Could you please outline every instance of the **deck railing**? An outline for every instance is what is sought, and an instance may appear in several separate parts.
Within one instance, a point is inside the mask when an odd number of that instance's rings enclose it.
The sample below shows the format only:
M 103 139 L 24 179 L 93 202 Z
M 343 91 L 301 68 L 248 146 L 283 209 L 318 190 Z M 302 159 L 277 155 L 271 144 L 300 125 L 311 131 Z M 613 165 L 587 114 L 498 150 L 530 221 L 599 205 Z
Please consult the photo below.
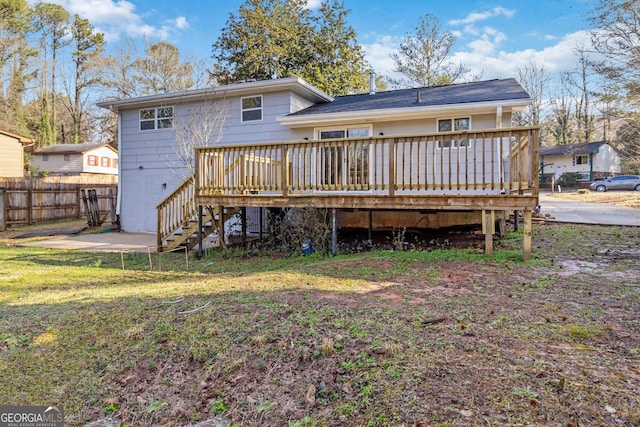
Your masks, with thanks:
M 179 229 L 184 226 L 185 222 L 191 219 L 197 219 L 198 210 L 198 206 L 195 200 L 195 179 L 192 177 L 186 180 L 162 201 L 157 206 L 157 213 L 158 217 L 157 228 L 157 246 L 162 247 L 164 241 Z
M 538 128 L 509 128 L 491 130 L 450 132 L 403 136 L 387 136 L 209 147 L 197 147 L 196 152 L 196 187 L 198 196 L 241 195 L 256 193 L 290 196 L 318 193 L 363 193 L 384 195 L 413 194 L 491 195 L 518 194 L 531 191 L 537 196 Z

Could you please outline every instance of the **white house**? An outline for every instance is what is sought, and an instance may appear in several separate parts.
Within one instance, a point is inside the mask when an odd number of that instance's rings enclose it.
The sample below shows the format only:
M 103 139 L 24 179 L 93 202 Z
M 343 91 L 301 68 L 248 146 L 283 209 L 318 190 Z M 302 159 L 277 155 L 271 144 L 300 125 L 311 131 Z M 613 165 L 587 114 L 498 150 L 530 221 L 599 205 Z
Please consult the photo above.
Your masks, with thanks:
M 32 149 L 33 143 L 32 139 L 11 133 L 6 131 L 0 130 L 0 177 L 24 177 L 24 156 L 25 148 L 29 151 Z
M 556 182 L 563 176 L 566 178 L 571 177 L 570 181 L 587 183 L 596 179 L 621 174 L 621 159 L 616 150 L 606 141 L 579 144 L 561 145 L 550 147 L 540 147 L 540 173 L 543 181 L 550 181 L 553 176 Z
M 90 174 L 107 174 L 114 175 L 118 174 L 118 152 L 112 146 L 105 144 L 98 145 L 84 143 L 86 144 L 56 144 L 40 148 L 33 151 L 32 155 L 31 166 L 40 171 L 45 171 L 50 174 L 61 175 Z
M 219 147 L 234 147 L 245 144 L 261 145 L 297 141 L 303 144 L 330 138 L 384 138 L 403 135 L 445 132 L 470 132 L 511 127 L 512 112 L 523 110 L 530 102 L 530 97 L 514 79 L 493 80 L 437 87 L 401 90 L 335 97 L 329 96 L 300 78 L 294 77 L 271 80 L 246 82 L 212 88 L 101 102 L 99 106 L 118 113 L 120 165 L 118 211 L 122 229 L 134 232 L 156 232 L 159 220 L 155 207 L 184 182 L 185 168 L 181 167 L 176 154 L 178 123 L 200 115 L 214 105 L 227 111 L 220 139 L 216 132 L 207 144 Z M 515 139 L 485 137 L 478 133 L 473 136 L 478 143 L 470 142 L 472 138 L 420 142 L 415 146 L 416 153 L 423 149 L 422 166 L 428 167 L 424 155 L 430 156 L 429 164 L 440 168 L 437 173 L 443 190 L 433 189 L 431 194 L 445 194 L 444 178 L 449 188 L 463 176 L 478 182 L 456 189 L 456 194 L 503 194 L 510 189 L 502 187 L 509 169 L 510 144 Z M 313 170 L 307 163 L 313 161 L 317 173 L 313 185 L 327 184 L 328 188 L 347 181 L 347 170 L 359 170 L 362 178 L 376 175 L 373 165 L 388 164 L 388 148 L 374 155 L 374 148 L 361 156 L 358 165 L 351 160 L 350 147 L 320 150 L 314 157 L 292 159 L 288 174 L 294 174 L 296 170 Z M 260 178 L 257 168 L 254 176 L 246 169 L 269 163 L 272 169 L 282 161 L 248 153 L 239 156 L 252 161 L 234 170 L 245 182 Z M 421 171 L 407 169 L 403 180 L 416 182 L 424 177 Z M 226 161 L 221 172 L 228 175 L 240 158 Z M 463 170 L 458 166 L 462 163 L 472 165 Z M 381 175 L 389 177 L 389 167 Z

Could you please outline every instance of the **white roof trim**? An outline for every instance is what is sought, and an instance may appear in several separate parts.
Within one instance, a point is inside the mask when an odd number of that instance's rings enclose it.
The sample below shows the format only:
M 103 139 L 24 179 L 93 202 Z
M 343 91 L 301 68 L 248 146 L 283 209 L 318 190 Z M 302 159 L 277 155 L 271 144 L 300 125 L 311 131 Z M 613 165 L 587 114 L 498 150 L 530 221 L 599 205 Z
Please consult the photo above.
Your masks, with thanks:
M 125 99 L 104 100 L 95 105 L 116 112 L 121 109 L 130 109 L 148 106 L 166 105 L 180 103 L 198 101 L 210 98 L 222 98 L 232 96 L 241 96 L 285 90 L 289 90 L 302 95 L 315 102 L 332 102 L 333 98 L 299 77 L 284 78 L 271 80 L 252 81 L 207 88 L 161 94 Z
M 276 118 L 280 123 L 291 128 L 353 123 L 364 123 L 416 119 L 431 117 L 436 117 L 456 112 L 473 113 L 494 113 L 498 107 L 502 107 L 504 112 L 507 107 L 514 111 L 524 110 L 531 101 L 522 99 L 508 100 L 454 104 L 436 105 L 420 107 L 393 108 L 387 109 L 329 113 L 321 114 L 291 115 Z

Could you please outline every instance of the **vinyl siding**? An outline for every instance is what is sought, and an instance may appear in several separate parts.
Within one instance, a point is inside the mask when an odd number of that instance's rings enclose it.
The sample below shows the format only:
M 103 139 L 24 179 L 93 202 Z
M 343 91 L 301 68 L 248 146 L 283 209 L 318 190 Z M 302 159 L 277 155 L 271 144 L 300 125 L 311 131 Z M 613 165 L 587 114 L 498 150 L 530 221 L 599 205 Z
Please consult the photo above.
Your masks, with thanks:
M 102 147 L 82 153 L 67 154 L 70 160 L 65 160 L 65 154 L 61 153 L 51 154 L 35 154 L 32 156 L 31 165 L 41 170 L 56 174 L 71 174 L 88 173 L 111 174 L 117 174 L 118 170 L 117 168 L 101 166 L 101 157 L 108 157 L 111 165 L 115 158 L 116 163 L 119 155 L 107 147 Z M 92 155 L 97 157 L 97 166 L 90 166 L 88 157 Z M 48 161 L 43 160 L 44 155 L 48 155 Z
M 0 134 L 0 176 L 5 177 L 22 177 L 24 173 L 23 145 L 16 139 L 5 135 Z

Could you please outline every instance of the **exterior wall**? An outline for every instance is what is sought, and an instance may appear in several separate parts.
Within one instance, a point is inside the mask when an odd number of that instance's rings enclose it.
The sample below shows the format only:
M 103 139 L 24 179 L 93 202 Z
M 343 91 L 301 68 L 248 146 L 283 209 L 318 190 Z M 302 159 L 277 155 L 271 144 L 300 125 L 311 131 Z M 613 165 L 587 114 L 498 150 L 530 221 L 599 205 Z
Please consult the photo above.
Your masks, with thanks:
M 50 154 L 33 154 L 31 162 L 32 167 L 34 167 L 42 171 L 46 171 L 50 173 L 59 174 L 80 174 L 83 170 L 83 158 L 81 153 L 68 154 L 70 160 L 65 160 L 65 155 L 61 154 Z M 49 160 L 44 160 L 46 155 Z
M 24 174 L 24 157 L 22 143 L 18 140 L 9 136 L 0 134 L 0 176 L 5 177 L 22 177 Z
M 82 155 L 83 168 L 83 172 L 87 173 L 108 174 L 118 174 L 118 154 L 111 149 L 105 146 L 86 152 Z M 97 165 L 95 166 L 90 165 L 89 156 L 95 156 L 97 160 Z
M 118 170 L 117 168 L 118 154 L 109 148 L 105 147 L 101 147 L 82 153 L 70 153 L 66 155 L 62 153 L 34 154 L 31 161 L 31 165 L 41 170 L 47 171 L 53 174 L 74 174 L 87 173 L 110 174 L 117 174 Z M 93 166 L 89 165 L 89 156 L 95 156 L 97 162 L 97 166 Z M 102 166 L 103 158 L 108 158 L 109 166 Z M 48 160 L 44 160 L 44 155 L 48 155 Z M 68 160 L 65 160 L 65 156 L 68 156 Z M 115 160 L 116 167 L 113 166 Z
M 608 144 L 600 146 L 598 153 L 594 155 L 594 171 L 600 172 L 606 176 L 616 175 L 621 173 L 621 160 L 617 151 Z
M 119 151 L 121 165 L 120 174 L 121 189 L 120 212 L 121 228 L 126 231 L 155 233 L 157 228 L 157 215 L 156 206 L 184 181 L 190 174 L 189 169 L 179 160 L 174 147 L 176 143 L 174 130 L 170 129 L 139 131 L 139 108 L 120 111 L 121 133 Z M 224 145 L 246 143 L 260 143 L 277 141 L 300 140 L 306 136 L 305 131 L 293 131 L 279 124 L 276 118 L 289 114 L 292 108 L 302 108 L 311 104 L 286 91 L 259 94 L 263 96 L 263 120 L 243 123 L 241 119 L 241 97 L 233 97 L 224 101 L 229 107 L 229 115 L 225 122 L 223 135 L 217 145 Z M 194 110 L 204 106 L 201 102 L 187 105 L 174 103 L 174 116 L 176 120 Z

